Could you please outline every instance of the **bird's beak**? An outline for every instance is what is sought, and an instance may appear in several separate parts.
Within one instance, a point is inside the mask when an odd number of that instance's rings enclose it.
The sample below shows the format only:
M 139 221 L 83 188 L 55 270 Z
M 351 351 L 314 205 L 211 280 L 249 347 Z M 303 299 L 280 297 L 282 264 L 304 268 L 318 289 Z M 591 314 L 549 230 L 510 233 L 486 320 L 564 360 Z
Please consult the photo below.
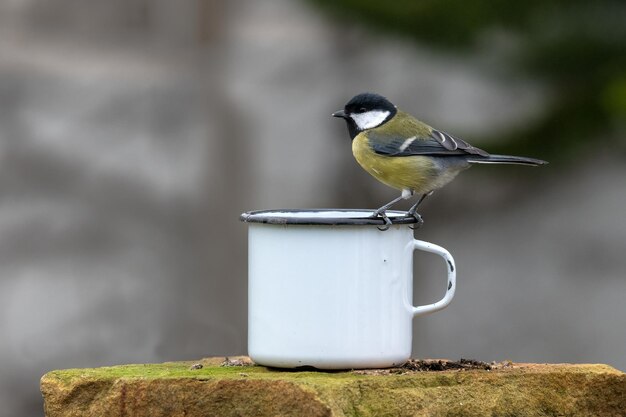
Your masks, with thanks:
M 344 110 L 339 110 L 339 111 L 332 113 L 332 117 L 344 118 L 344 119 L 348 117 Z

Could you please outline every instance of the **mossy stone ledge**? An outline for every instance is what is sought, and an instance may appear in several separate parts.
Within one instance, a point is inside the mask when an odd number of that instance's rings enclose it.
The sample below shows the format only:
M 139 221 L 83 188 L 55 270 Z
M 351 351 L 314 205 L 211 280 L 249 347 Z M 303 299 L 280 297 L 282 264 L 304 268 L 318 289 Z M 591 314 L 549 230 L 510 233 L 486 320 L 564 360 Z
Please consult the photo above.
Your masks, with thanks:
M 533 364 L 503 363 L 488 367 L 442 366 L 453 362 L 439 361 L 423 369 L 445 369 L 441 371 L 422 371 L 413 366 L 383 370 L 348 371 L 336 372 L 276 370 L 254 365 L 245 357 L 232 358 L 209 358 L 193 362 L 177 362 L 52 371 L 42 377 L 41 382 L 46 417 L 131 416 L 218 416 L 222 417 L 239 416 L 461 416 L 626 416 L 626 374 L 606 365 L 586 364 Z

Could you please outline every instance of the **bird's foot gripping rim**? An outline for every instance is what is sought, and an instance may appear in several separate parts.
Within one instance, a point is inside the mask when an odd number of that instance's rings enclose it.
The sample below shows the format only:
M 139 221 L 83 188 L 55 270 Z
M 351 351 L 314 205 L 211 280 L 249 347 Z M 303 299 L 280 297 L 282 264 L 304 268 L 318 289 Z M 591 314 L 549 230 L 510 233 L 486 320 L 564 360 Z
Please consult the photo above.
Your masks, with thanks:
M 379 217 L 383 220 L 385 224 L 381 227 L 377 226 L 378 230 L 382 231 L 386 231 L 387 230 L 391 227 L 392 223 L 388 216 L 387 215 L 383 209 L 383 211 L 379 211 L 377 210 L 369 217 L 374 218 L 379 218 Z
M 421 215 L 415 212 L 411 212 L 409 211 L 406 216 L 408 217 L 412 217 L 416 220 L 415 224 L 409 226 L 410 228 L 414 230 L 422 227 L 424 223 L 423 219 L 422 219 Z

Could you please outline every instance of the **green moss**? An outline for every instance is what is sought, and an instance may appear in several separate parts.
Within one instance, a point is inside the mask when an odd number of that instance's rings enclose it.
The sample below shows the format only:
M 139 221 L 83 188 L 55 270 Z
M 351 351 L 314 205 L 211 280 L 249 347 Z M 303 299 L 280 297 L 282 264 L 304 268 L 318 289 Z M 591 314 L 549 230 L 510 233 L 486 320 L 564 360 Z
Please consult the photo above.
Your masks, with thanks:
M 189 378 L 201 380 L 220 379 L 262 379 L 291 381 L 306 384 L 340 385 L 349 380 L 376 381 L 381 379 L 379 374 L 364 374 L 347 371 L 334 372 L 277 370 L 255 365 L 241 366 L 222 366 L 213 364 L 205 365 L 200 369 L 190 369 L 192 365 L 199 362 L 169 362 L 160 364 L 143 364 L 123 365 L 95 368 L 57 370 L 49 372 L 43 378 L 56 380 L 68 384 L 87 379 L 100 380 L 135 379 L 154 380 Z M 454 385 L 459 383 L 455 377 L 456 372 L 445 373 L 441 372 L 410 373 L 414 376 L 408 381 L 407 375 L 391 374 L 385 376 L 386 384 L 392 388 L 397 384 L 404 387 L 408 384 L 418 387 L 428 387 Z
M 97 368 L 77 369 L 70 369 L 53 371 L 45 375 L 46 378 L 54 378 L 64 382 L 71 382 L 76 379 L 111 379 L 128 378 L 157 379 L 182 378 L 225 378 L 238 376 L 242 371 L 243 367 L 204 366 L 203 368 L 191 370 L 190 367 L 195 363 L 191 362 L 170 362 L 159 364 L 143 364 L 123 365 Z M 266 368 L 255 366 L 245 367 L 246 372 L 254 374 L 267 372 Z
M 80 379 L 95 379 L 102 380 L 123 378 L 128 379 L 176 379 L 181 378 L 210 379 L 248 378 L 255 379 L 277 379 L 307 383 L 341 384 L 348 380 L 379 380 L 382 374 L 374 372 L 370 373 L 364 372 L 342 371 L 335 372 L 278 370 L 255 365 L 239 366 L 222 366 L 212 359 L 209 363 L 201 361 L 169 362 L 158 364 L 142 364 L 122 365 L 106 367 L 57 370 L 48 373 L 44 377 L 50 379 L 54 379 L 67 383 Z M 409 386 L 425 388 L 443 386 L 450 386 L 467 383 L 467 377 L 475 378 L 476 374 L 481 375 L 494 374 L 488 371 L 458 372 L 450 371 L 448 372 L 413 372 L 384 374 L 385 381 L 392 388 L 396 382 L 404 387 Z M 619 372 L 612 367 L 601 365 L 567 365 L 566 370 L 568 374 L 577 373 L 594 373 Z M 201 369 L 190 369 L 192 365 L 198 363 L 204 364 Z M 550 365 L 553 371 L 558 371 L 560 365 Z M 533 373 L 542 372 L 542 369 L 531 369 Z M 524 374 L 530 370 L 523 370 Z

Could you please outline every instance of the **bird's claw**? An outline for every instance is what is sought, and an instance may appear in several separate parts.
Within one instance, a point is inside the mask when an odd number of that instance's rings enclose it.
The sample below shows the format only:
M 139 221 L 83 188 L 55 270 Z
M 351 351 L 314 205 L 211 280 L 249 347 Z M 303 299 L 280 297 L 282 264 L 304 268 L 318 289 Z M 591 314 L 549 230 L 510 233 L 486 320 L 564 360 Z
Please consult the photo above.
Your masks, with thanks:
M 413 217 L 416 221 L 416 223 L 410 226 L 409 227 L 414 230 L 420 228 L 424 223 L 424 222 L 421 216 L 417 213 L 415 213 L 407 212 L 407 217 Z
M 391 221 L 385 213 L 381 213 L 380 215 L 384 221 L 385 223 L 385 225 L 381 227 L 378 227 L 377 225 L 378 230 L 382 231 L 386 231 L 387 230 L 391 227 L 392 223 Z
M 391 221 L 384 211 L 380 212 L 376 211 L 369 217 L 376 218 L 380 217 L 386 223 L 381 227 L 377 226 L 378 230 L 382 231 L 386 231 L 387 230 L 391 227 L 392 223 Z

